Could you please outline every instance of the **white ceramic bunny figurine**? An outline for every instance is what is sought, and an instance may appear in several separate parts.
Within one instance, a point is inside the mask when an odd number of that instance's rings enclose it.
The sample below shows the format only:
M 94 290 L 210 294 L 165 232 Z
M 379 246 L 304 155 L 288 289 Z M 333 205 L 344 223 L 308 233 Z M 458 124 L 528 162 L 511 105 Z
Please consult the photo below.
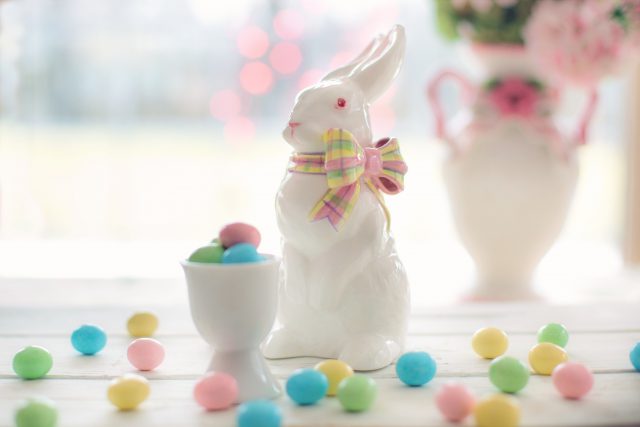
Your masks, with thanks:
M 385 91 L 399 72 L 404 57 L 405 45 L 404 27 L 394 26 L 388 34 L 375 38 L 364 51 L 350 63 L 328 74 L 318 83 L 302 91 L 298 96 L 283 136 L 293 149 L 290 166 L 277 195 L 276 206 L 278 223 L 282 236 L 283 261 L 278 314 L 281 327 L 273 332 L 265 342 L 264 355 L 269 358 L 308 356 L 341 359 L 357 370 L 375 370 L 391 364 L 402 350 L 406 334 L 409 310 L 409 288 L 404 268 L 396 252 L 394 241 L 388 231 L 388 214 L 381 193 L 394 194 L 403 190 L 403 176 L 406 170 L 395 139 L 385 139 L 373 144 L 368 112 L 369 104 Z

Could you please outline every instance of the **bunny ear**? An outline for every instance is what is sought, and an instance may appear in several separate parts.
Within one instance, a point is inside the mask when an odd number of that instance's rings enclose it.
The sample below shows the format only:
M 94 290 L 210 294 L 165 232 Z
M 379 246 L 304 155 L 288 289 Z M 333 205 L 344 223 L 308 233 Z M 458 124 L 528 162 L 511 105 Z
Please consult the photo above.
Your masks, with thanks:
M 349 77 L 352 80 L 361 88 L 370 102 L 373 101 L 383 94 L 397 75 L 403 62 L 406 42 L 404 28 L 400 25 L 395 25 L 389 32 L 383 40 L 377 50 L 364 62 L 353 70 Z
M 349 63 L 330 72 L 321 79 L 324 80 L 328 80 L 335 79 L 348 76 L 350 73 L 370 57 L 379 47 L 383 38 L 383 34 L 379 34 L 370 42 L 364 50 Z

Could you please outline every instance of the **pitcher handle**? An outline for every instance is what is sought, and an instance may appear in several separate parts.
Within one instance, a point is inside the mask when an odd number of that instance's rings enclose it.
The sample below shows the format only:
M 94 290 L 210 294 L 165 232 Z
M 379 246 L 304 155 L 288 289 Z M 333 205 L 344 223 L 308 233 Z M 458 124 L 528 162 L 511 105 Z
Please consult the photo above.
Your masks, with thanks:
M 580 119 L 574 141 L 576 146 L 580 146 L 586 144 L 589 127 L 599 100 L 598 92 L 596 88 L 592 87 L 589 92 L 587 102 L 584 109 Z
M 441 84 L 448 80 L 453 80 L 461 87 L 465 103 L 469 103 L 475 93 L 475 89 L 468 79 L 459 73 L 453 70 L 443 70 L 431 80 L 427 87 L 426 96 L 434 115 L 436 128 L 436 136 L 450 145 L 453 150 L 457 152 L 457 147 L 447 131 L 445 113 L 439 95 Z

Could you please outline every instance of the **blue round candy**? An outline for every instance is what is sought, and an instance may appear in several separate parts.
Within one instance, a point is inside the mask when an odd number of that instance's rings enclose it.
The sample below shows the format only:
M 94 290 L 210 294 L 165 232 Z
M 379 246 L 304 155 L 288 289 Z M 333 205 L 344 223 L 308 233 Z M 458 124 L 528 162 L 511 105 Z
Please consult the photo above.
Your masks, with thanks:
M 630 360 L 636 371 L 640 372 L 640 342 L 637 342 L 633 348 L 630 353 Z
M 288 378 L 286 385 L 286 391 L 289 397 L 295 402 L 300 405 L 313 405 L 325 396 L 329 385 L 326 375 L 318 370 L 308 368 L 306 369 L 298 369 Z
M 277 405 L 270 401 L 264 400 L 256 400 L 243 403 L 238 407 L 237 414 L 237 427 L 280 427 L 282 422 L 282 414 L 281 410 Z
M 99 352 L 105 347 L 107 340 L 106 333 L 100 327 L 92 325 L 82 325 L 71 334 L 71 343 L 76 350 L 85 355 L 93 355 Z
M 230 247 L 224 251 L 222 258 L 222 264 L 243 263 L 251 263 L 256 262 L 263 261 L 264 258 L 257 252 L 256 247 L 248 243 L 241 243 Z
M 400 357 L 396 363 L 396 373 L 401 381 L 410 386 L 421 386 L 432 380 L 436 373 L 436 362 L 427 352 L 407 352 Z

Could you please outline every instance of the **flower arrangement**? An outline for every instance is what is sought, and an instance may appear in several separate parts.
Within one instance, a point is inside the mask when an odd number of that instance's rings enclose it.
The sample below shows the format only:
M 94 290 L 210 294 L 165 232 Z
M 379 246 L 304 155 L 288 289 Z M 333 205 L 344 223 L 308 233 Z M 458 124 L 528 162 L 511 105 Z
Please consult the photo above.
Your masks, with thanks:
M 617 72 L 631 56 L 640 54 L 640 0 L 436 0 L 436 8 L 438 28 L 444 37 L 451 40 L 462 38 L 476 43 L 489 44 L 508 44 L 523 45 L 538 64 L 554 79 L 589 87 L 595 85 L 601 78 Z

